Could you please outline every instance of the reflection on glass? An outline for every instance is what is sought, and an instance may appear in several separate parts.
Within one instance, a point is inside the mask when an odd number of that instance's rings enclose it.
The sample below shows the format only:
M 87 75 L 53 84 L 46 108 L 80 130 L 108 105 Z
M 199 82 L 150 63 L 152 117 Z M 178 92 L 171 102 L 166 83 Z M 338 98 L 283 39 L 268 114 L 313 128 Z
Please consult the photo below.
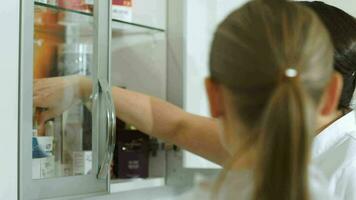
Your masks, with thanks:
M 66 176 L 85 175 L 91 173 L 92 161 L 92 125 L 90 112 L 78 98 L 78 85 L 74 82 L 76 76 L 86 76 L 91 77 L 91 70 L 93 62 L 93 43 L 94 39 L 93 26 L 93 17 L 89 15 L 84 15 L 78 12 L 68 12 L 63 9 L 56 9 L 57 5 L 67 9 L 85 9 L 90 11 L 92 7 L 88 5 L 75 4 L 84 1 L 70 1 L 59 0 L 50 2 L 46 1 L 41 3 L 35 2 L 34 47 L 34 71 L 33 76 L 35 83 L 33 115 L 32 162 L 32 175 L 33 179 L 41 179 Z M 53 87 L 55 83 L 55 91 L 48 91 L 49 86 Z M 36 102 L 36 97 L 41 97 L 41 102 Z

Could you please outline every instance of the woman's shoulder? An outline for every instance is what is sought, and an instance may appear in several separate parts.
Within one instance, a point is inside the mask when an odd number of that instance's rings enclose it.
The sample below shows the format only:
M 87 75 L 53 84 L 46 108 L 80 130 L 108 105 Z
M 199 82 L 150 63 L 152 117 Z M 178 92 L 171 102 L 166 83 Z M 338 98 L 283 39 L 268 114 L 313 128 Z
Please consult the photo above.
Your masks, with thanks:
M 241 172 L 229 172 L 226 176 L 225 181 L 221 185 L 220 189 L 218 191 L 217 199 L 235 199 L 237 198 L 243 200 L 249 200 L 251 193 L 253 185 L 252 178 L 252 173 L 249 171 L 243 171 Z M 176 200 L 185 200 L 206 199 L 211 199 L 213 192 L 215 188 L 215 184 L 216 178 L 198 176 L 194 186 L 191 190 L 178 197 Z
M 244 171 L 240 172 L 232 172 L 228 173 L 226 178 L 219 191 L 218 199 L 233 199 L 250 200 L 252 196 L 254 182 L 253 173 L 250 171 Z M 333 196 L 328 188 L 328 183 L 326 179 L 320 171 L 316 167 L 312 166 L 309 169 L 309 189 L 312 200 L 339 200 Z M 215 178 L 208 178 L 200 177 L 193 188 L 189 191 L 175 199 L 178 200 L 185 200 L 206 199 L 210 199 L 212 192 L 214 188 Z

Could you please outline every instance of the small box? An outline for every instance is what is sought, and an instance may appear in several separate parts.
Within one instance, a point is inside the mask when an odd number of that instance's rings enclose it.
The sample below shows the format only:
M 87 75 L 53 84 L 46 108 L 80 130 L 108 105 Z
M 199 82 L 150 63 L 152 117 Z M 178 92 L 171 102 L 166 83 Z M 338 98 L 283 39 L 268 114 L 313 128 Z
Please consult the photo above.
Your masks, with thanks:
M 124 21 L 128 22 L 132 22 L 133 18 L 132 1 L 133 0 L 113 0 L 112 4 L 112 18 L 115 19 Z
M 35 158 L 44 158 L 52 155 L 53 149 L 53 143 L 54 137 L 52 136 L 39 136 L 41 137 L 35 136 L 37 137 L 32 137 L 32 157 Z
M 81 10 L 83 7 L 83 3 L 85 3 L 81 0 L 57 0 L 57 2 L 58 6 L 64 8 L 68 9 Z
M 34 179 L 38 179 L 51 178 L 55 176 L 55 165 L 54 156 L 50 156 L 48 157 L 42 158 L 38 158 L 32 159 L 32 178 Z
M 78 152 L 73 152 L 73 175 L 87 175 L 91 173 L 92 167 L 92 152 L 90 151 L 82 151 Z
M 34 137 L 36 138 L 41 149 L 46 152 L 51 153 L 53 150 L 53 143 L 54 137 L 52 136 L 43 136 L 39 137 Z
M 148 174 L 149 170 L 149 136 L 138 131 L 134 130 L 118 130 L 117 137 L 117 142 L 116 149 L 114 157 L 114 171 L 118 178 L 126 179 L 127 178 L 146 178 L 150 175 Z
M 94 0 L 84 0 L 84 3 L 88 5 L 94 5 Z

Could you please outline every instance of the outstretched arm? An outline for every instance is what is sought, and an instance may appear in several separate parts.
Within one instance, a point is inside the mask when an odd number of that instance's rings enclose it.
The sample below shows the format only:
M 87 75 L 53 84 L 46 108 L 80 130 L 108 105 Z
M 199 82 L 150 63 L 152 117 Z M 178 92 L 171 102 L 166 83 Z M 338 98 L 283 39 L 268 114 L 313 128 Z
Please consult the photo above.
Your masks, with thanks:
M 227 157 L 228 154 L 222 146 L 219 140 L 219 134 L 216 121 L 213 119 L 190 114 L 171 104 L 154 97 L 146 96 L 146 95 L 114 87 L 113 90 L 113 94 L 117 116 L 124 121 L 133 125 L 141 131 L 168 142 L 173 143 L 185 149 L 208 159 L 221 165 Z
M 228 154 L 219 141 L 219 132 L 215 120 L 213 119 L 190 114 L 171 104 L 154 97 L 116 87 L 113 87 L 112 90 L 117 117 L 129 124 L 131 124 L 141 131 L 165 141 L 175 144 L 218 164 L 222 164 L 228 157 Z M 68 104 L 76 102 L 75 98 L 80 99 L 83 101 L 89 98 L 92 90 L 92 85 L 91 80 L 84 77 L 77 76 L 73 77 L 53 78 L 35 81 L 35 90 L 34 101 L 36 106 L 49 109 L 41 118 L 41 124 L 57 115 L 61 114 L 65 109 L 69 108 Z M 66 90 L 74 93 L 69 96 L 75 99 L 66 100 L 64 105 L 58 97 L 65 92 L 57 90 Z M 42 97 L 46 97 L 46 102 Z M 74 86 L 70 86 L 72 82 Z M 62 103 L 58 106 L 58 102 Z

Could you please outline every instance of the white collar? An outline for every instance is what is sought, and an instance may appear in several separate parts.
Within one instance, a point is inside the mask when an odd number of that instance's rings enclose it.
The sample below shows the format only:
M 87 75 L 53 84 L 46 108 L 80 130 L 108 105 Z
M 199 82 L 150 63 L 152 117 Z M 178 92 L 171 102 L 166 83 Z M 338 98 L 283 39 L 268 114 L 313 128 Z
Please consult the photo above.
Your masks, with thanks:
M 345 137 L 345 136 L 350 135 L 356 138 L 356 119 L 355 115 L 356 113 L 355 111 L 351 111 L 351 112 L 343 116 L 339 119 L 334 122 L 325 129 L 314 138 L 312 152 L 312 157 L 315 158 L 319 157 L 321 155 L 328 150 L 333 147 Z

